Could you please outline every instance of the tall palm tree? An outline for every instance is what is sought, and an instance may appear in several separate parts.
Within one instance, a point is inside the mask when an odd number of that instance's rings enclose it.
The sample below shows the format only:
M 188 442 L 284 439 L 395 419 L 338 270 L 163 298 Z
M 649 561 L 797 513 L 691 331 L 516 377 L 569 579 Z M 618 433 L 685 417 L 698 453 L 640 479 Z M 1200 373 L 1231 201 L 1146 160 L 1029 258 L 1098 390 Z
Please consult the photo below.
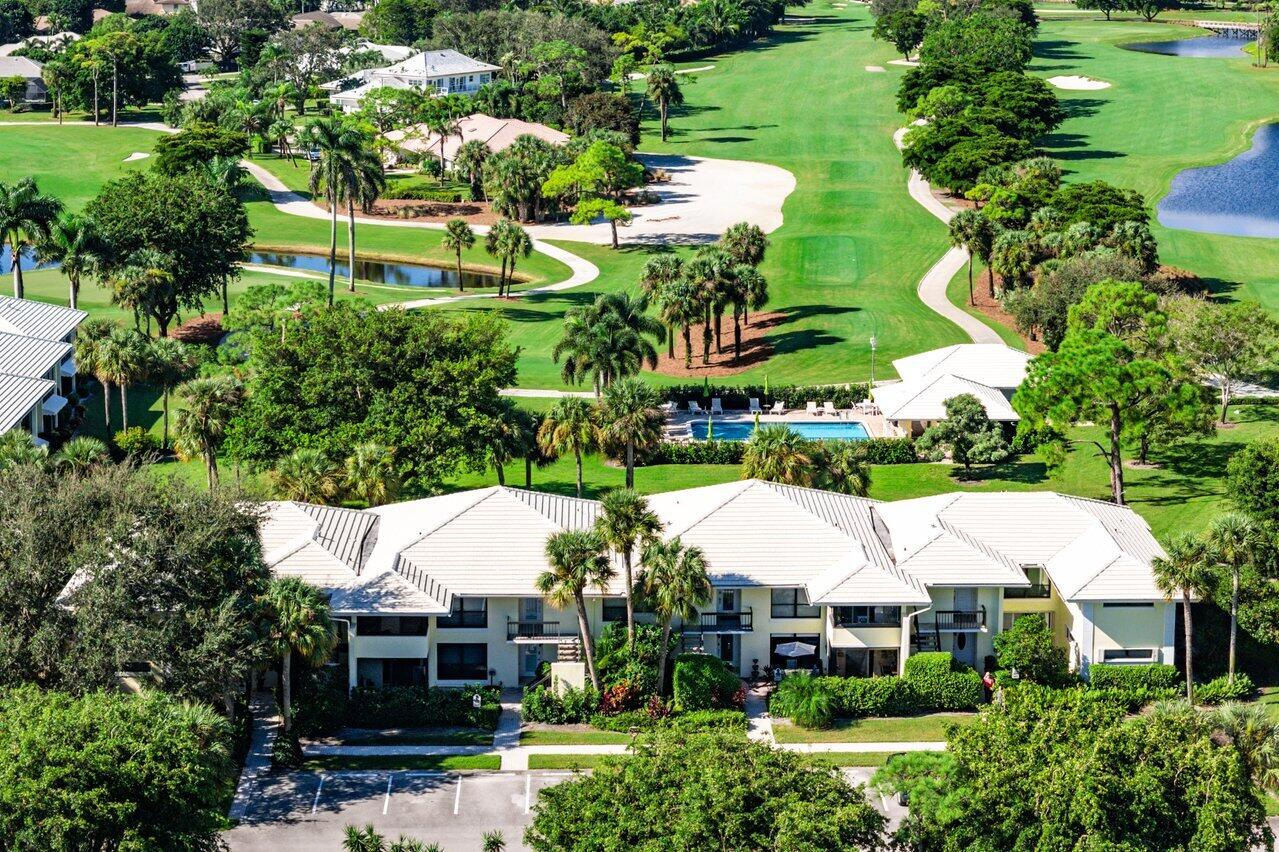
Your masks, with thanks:
M 346 203 L 348 222 L 348 249 L 349 271 L 348 291 L 354 293 L 356 270 L 355 210 L 357 205 L 363 210 L 368 210 L 385 189 L 385 178 L 380 158 L 361 136 L 361 143 L 352 156 L 348 169 L 348 180 L 340 186 L 340 199 Z
M 702 343 L 703 347 L 702 364 L 709 363 L 712 334 L 712 318 L 714 318 L 715 340 L 719 338 L 718 330 L 723 311 L 728 302 L 725 297 L 734 269 L 732 257 L 721 247 L 712 245 L 701 248 L 686 265 L 686 271 L 689 279 L 698 289 L 702 308 L 703 328 Z
M 665 336 L 665 325 L 661 320 L 647 315 L 648 301 L 646 296 L 635 298 L 623 293 L 612 293 L 599 296 L 589 305 L 571 309 L 565 314 L 564 335 L 552 350 L 553 361 L 565 360 L 562 375 L 566 382 L 577 383 L 589 378 L 593 381 L 597 398 L 611 382 L 638 372 L 646 362 L 652 370 L 657 364 L 657 348 L 648 338 L 653 336 L 660 342 Z
M 499 486 L 505 486 L 505 466 L 516 459 L 528 457 L 531 447 L 536 444 L 536 428 L 529 413 L 515 405 L 511 400 L 503 398 L 500 404 L 500 410 L 492 422 L 492 430 L 489 440 L 489 457 L 495 469 Z
M 692 351 L 691 346 L 691 325 L 701 317 L 702 303 L 699 290 L 694 283 L 685 279 L 681 279 L 662 289 L 658 302 L 660 318 L 671 327 L 678 325 L 681 329 L 684 346 L 684 365 L 686 370 L 691 368 Z M 673 337 L 672 335 L 670 353 L 673 359 Z
M 1000 275 L 1004 283 L 1004 288 L 1025 286 L 1029 283 L 1035 260 L 1035 240 L 1027 231 L 1007 230 L 997 236 L 992 244 L 990 265 L 994 271 Z
M 362 500 L 370 507 L 382 505 L 396 499 L 401 483 L 394 466 L 394 450 L 380 444 L 368 442 L 356 445 L 345 461 L 343 486 L 349 494 Z
M 731 277 L 725 282 L 723 296 L 732 308 L 734 335 L 734 363 L 739 363 L 741 358 L 741 332 L 742 318 L 749 307 L 753 290 L 758 285 L 754 283 L 754 279 L 763 277 L 754 266 L 739 264 L 734 267 Z
M 129 386 L 138 382 L 145 376 L 148 363 L 148 353 L 147 338 L 136 330 L 116 327 L 102 343 L 102 349 L 98 356 L 100 360 L 100 366 L 110 377 L 110 382 L 118 386 L 120 394 L 122 429 L 128 429 L 127 390 Z
M 967 273 L 970 304 L 975 304 L 973 285 L 973 258 L 989 258 L 995 235 L 993 223 L 985 214 L 977 210 L 963 210 L 953 216 L 949 224 L 949 238 L 952 246 L 965 249 L 968 253 Z M 994 296 L 992 271 L 991 291 L 990 296 Z
M 656 391 L 637 377 L 628 377 L 615 381 L 604 389 L 601 410 L 602 430 L 606 438 L 625 445 L 626 489 L 634 488 L 635 452 L 637 445 L 650 445 L 660 439 L 662 419 L 659 410 L 660 401 Z
M 742 222 L 729 226 L 718 242 L 732 257 L 735 263 L 756 266 L 763 262 L 769 242 L 759 226 L 746 222 Z
M 322 450 L 311 448 L 300 448 L 279 460 L 272 474 L 277 499 L 323 504 L 328 504 L 339 494 L 341 481 L 339 468 L 331 462 Z
M 506 275 L 506 260 L 503 254 L 503 245 L 506 239 L 506 231 L 514 225 L 509 219 L 501 218 L 489 228 L 485 235 L 484 247 L 487 254 L 501 262 L 501 267 L 499 275 L 499 285 L 498 296 L 502 296 L 502 290 Z
M 642 291 L 651 302 L 662 306 L 665 291 L 683 279 L 683 260 L 678 256 L 671 253 L 650 258 L 642 269 L 639 282 Z M 674 359 L 674 321 L 667 321 L 668 358 Z
M 810 443 L 794 430 L 783 424 L 765 424 L 755 430 L 746 443 L 742 461 L 742 477 L 801 486 L 811 486 L 816 471 Z
M 28 177 L 11 184 L 0 182 L 0 237 L 8 242 L 14 278 L 14 296 L 20 299 L 25 297 L 21 262 L 23 250 L 31 244 L 48 238 L 51 229 L 62 209 L 62 203 L 54 196 L 41 193 L 34 178 Z
M 270 124 L 267 130 L 267 134 L 273 141 L 279 156 L 288 158 L 290 163 L 294 163 L 294 154 L 289 142 L 289 136 L 297 133 L 297 128 L 290 120 L 278 118 Z
M 633 556 L 638 546 L 641 552 L 657 539 L 663 526 L 656 513 L 651 510 L 646 499 L 629 487 L 625 489 L 615 489 L 607 493 L 601 501 L 601 513 L 596 519 L 595 530 L 608 548 L 621 555 L 624 569 L 627 637 L 628 647 L 634 647 L 635 635 Z
M 683 104 L 684 100 L 674 67 L 668 64 L 662 64 L 653 68 L 648 74 L 647 93 L 657 104 L 659 109 L 661 140 L 665 142 L 668 136 L 668 128 L 669 106 Z
M 1209 573 L 1206 565 L 1208 556 L 1203 539 L 1189 534 L 1182 534 L 1171 541 L 1166 549 L 1167 557 L 1157 557 L 1151 562 L 1156 583 L 1159 589 L 1170 598 L 1180 594 L 1183 607 L 1183 633 L 1187 698 L 1190 703 L 1194 702 L 1192 600 L 1208 587 Z
M 738 285 L 745 294 L 746 298 L 740 306 L 743 319 L 748 326 L 750 323 L 750 309 L 759 310 L 767 304 L 769 299 L 768 284 L 764 275 L 754 266 L 739 264 L 736 268 L 735 273 L 739 283 Z
M 244 389 L 242 383 L 232 375 L 193 379 L 176 389 L 184 404 L 175 418 L 174 429 L 176 438 L 175 448 L 182 458 L 202 457 L 205 463 L 208 486 L 211 492 L 216 489 L 218 483 L 217 454 L 231 420 L 244 401 Z
M 594 643 L 588 624 L 584 591 L 593 587 L 604 593 L 615 573 L 602 541 L 594 532 L 567 530 L 553 534 L 546 542 L 545 553 L 549 569 L 538 576 L 535 582 L 536 587 L 554 607 L 564 609 L 571 603 L 576 606 L 580 631 L 588 672 L 595 690 L 599 692 L 601 685 L 595 662 Z
M 666 659 L 672 625 L 676 616 L 687 622 L 698 618 L 698 608 L 707 604 L 711 600 L 712 590 L 705 553 L 696 546 L 685 546 L 678 536 L 667 541 L 652 541 L 642 552 L 639 586 L 644 597 L 652 602 L 655 613 L 662 623 L 662 635 L 658 665 L 658 688 L 662 690 L 665 679 Z
M 459 291 L 464 291 L 464 285 L 462 265 L 462 252 L 473 247 L 476 241 L 475 233 L 466 221 L 459 218 L 448 220 L 441 242 L 442 248 L 455 252 Z
M 472 200 L 477 201 L 484 198 L 483 178 L 485 164 L 491 155 L 491 151 L 484 142 L 478 139 L 472 139 L 462 143 L 455 154 L 453 162 L 453 171 L 459 178 L 468 182 L 470 186 Z
M 583 495 L 583 455 L 596 449 L 599 444 L 599 433 L 595 408 L 583 399 L 575 397 L 564 397 L 549 411 L 538 430 L 537 439 L 539 445 L 548 457 L 558 457 L 571 452 L 576 460 L 576 494 L 580 499 Z
M 1247 516 L 1236 512 L 1229 512 L 1216 517 L 1207 532 L 1208 554 L 1213 563 L 1228 573 L 1231 579 L 1230 625 L 1228 655 L 1228 680 L 1233 683 L 1235 674 L 1239 600 L 1241 576 L 1244 570 L 1257 565 L 1260 550 L 1265 542 L 1262 533 Z
M 69 284 L 69 306 L 74 309 L 78 307 L 78 299 L 82 277 L 86 274 L 93 274 L 99 269 L 108 252 L 103 244 L 91 219 L 83 214 L 64 211 L 51 225 L 47 233 L 40 241 L 37 248 L 41 259 L 59 263 L 60 272 L 67 277 Z
M 338 205 L 348 192 L 353 196 L 358 192 L 354 165 L 363 146 L 363 135 L 347 125 L 340 117 L 314 119 L 306 125 L 302 133 L 308 145 L 319 152 L 319 158 L 313 163 L 309 179 L 309 189 L 313 195 L 322 195 L 330 209 L 329 285 L 329 305 L 333 304 L 335 289 Z
M 280 658 L 282 667 L 281 678 L 283 701 L 283 722 L 286 735 L 291 729 L 291 687 L 292 659 L 295 655 L 306 664 L 317 667 L 327 660 L 337 642 L 336 630 L 330 615 L 328 599 L 322 591 L 295 577 L 273 579 L 266 590 L 264 602 L 270 615 L 268 625 L 270 643 Z
M 517 261 L 520 257 L 527 258 L 532 254 L 532 241 L 526 230 L 517 224 L 508 222 L 508 226 L 502 232 L 498 245 L 498 250 L 503 262 L 503 266 L 506 271 L 505 276 L 505 295 L 509 295 L 510 288 L 513 284 Z M 503 295 L 503 285 L 499 283 L 499 296 Z
M 111 436 L 110 384 L 111 373 L 109 361 L 104 357 L 110 336 L 113 330 L 119 327 L 118 323 L 109 320 L 92 318 L 82 323 L 77 330 L 74 346 L 74 355 L 78 372 L 93 375 L 102 387 L 103 396 L 105 433 Z
M 167 337 L 149 340 L 147 356 L 146 375 L 148 382 L 162 390 L 163 447 L 169 447 L 170 402 L 171 391 L 192 377 L 199 360 L 197 351 L 179 340 Z

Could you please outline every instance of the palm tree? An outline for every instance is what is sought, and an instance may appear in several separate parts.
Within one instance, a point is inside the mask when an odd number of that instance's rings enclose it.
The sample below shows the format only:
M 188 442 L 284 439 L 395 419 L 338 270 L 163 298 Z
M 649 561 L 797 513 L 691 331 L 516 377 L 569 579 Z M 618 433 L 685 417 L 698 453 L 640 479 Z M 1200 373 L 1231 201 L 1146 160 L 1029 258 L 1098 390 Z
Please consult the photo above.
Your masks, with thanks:
M 82 275 L 97 273 L 108 252 L 102 243 L 91 219 L 81 213 L 63 212 L 51 225 L 46 236 L 39 242 L 38 251 L 42 260 L 59 263 L 61 273 L 67 277 L 70 286 L 69 306 L 74 309 L 78 307 L 78 298 Z
M 462 251 L 471 249 L 476 241 L 476 234 L 465 220 L 458 218 L 447 221 L 441 245 L 446 250 L 451 250 L 455 252 L 459 291 L 464 291 L 464 283 L 462 265 Z
M 337 209 L 341 198 L 354 197 L 359 193 L 354 164 L 360 157 L 360 152 L 363 147 L 363 137 L 359 132 L 349 127 L 339 117 L 313 119 L 302 131 L 307 143 L 320 153 L 312 168 L 309 180 L 309 188 L 312 194 L 321 194 L 330 208 L 329 285 L 329 305 L 334 301 L 337 240 Z
M 100 359 L 100 367 L 109 377 L 110 382 L 118 386 L 120 393 L 122 428 L 128 430 L 127 390 L 130 385 L 139 381 L 145 376 L 148 363 L 148 351 L 147 338 L 136 330 L 116 327 L 101 344 L 101 350 L 97 357 Z
M 233 156 L 222 156 L 216 155 L 204 164 L 204 171 L 212 183 L 225 189 L 232 194 L 239 188 L 249 172 L 242 166 L 239 159 Z M 224 310 L 226 305 L 224 300 Z
M 1241 575 L 1244 570 L 1255 566 L 1264 540 L 1260 530 L 1248 517 L 1236 512 L 1229 512 L 1215 518 L 1207 533 L 1208 554 L 1213 563 L 1228 572 L 1231 579 L 1230 626 L 1228 656 L 1228 679 L 1233 684 L 1235 674 L 1239 600 Z
M 490 150 L 484 142 L 478 139 L 472 139 L 462 143 L 455 154 L 453 162 L 453 171 L 459 178 L 468 182 L 471 190 L 471 199 L 476 202 L 484 197 L 483 182 L 484 167 L 491 154 Z
M 740 362 L 741 354 L 741 328 L 742 318 L 749 306 L 753 290 L 762 288 L 766 290 L 766 284 L 761 285 L 754 282 L 756 278 L 763 279 L 762 275 L 755 267 L 739 263 L 733 270 L 731 277 L 725 283 L 723 296 L 732 307 L 734 334 L 734 363 Z
M 662 305 L 665 291 L 683 278 L 683 260 L 674 254 L 664 254 L 649 259 L 642 269 L 639 282 L 642 291 L 650 301 Z M 668 358 L 674 359 L 674 322 L 667 321 Z
M 32 243 L 48 238 L 53 224 L 62 210 L 62 204 L 55 196 L 41 194 L 34 178 L 26 177 L 12 184 L 0 183 L 0 235 L 9 245 L 14 281 L 14 296 L 20 299 L 25 296 L 21 262 L 23 250 Z
M 659 410 L 660 402 L 656 391 L 637 377 L 627 377 L 614 382 L 604 389 L 601 415 L 604 437 L 625 445 L 626 489 L 634 488 L 635 452 L 637 445 L 651 445 L 660 439 L 662 419 Z
M 352 825 L 345 825 L 343 834 L 342 852 L 388 852 L 384 838 L 378 833 L 372 824 L 366 824 L 362 829 Z
M 1159 589 L 1171 599 L 1175 595 L 1181 595 L 1183 608 L 1185 672 L 1188 702 L 1194 704 L 1192 600 L 1207 588 L 1209 579 L 1206 563 L 1208 556 L 1203 539 L 1189 534 L 1182 534 L 1171 541 L 1166 549 L 1167 557 L 1156 557 L 1152 563 L 1156 583 Z
M 1258 704 L 1228 703 L 1219 708 L 1211 717 L 1213 727 L 1229 738 L 1243 760 L 1255 785 L 1260 789 L 1272 792 L 1279 790 L 1279 726 L 1272 720 L 1264 707 Z
M 967 271 L 970 305 L 975 303 L 973 288 L 973 262 L 974 256 L 988 261 L 995 237 L 995 228 L 990 219 L 983 213 L 977 210 L 964 210 L 955 214 L 950 221 L 949 226 L 950 241 L 952 246 L 965 249 L 968 253 Z M 992 272 L 990 296 L 994 297 Z
M 104 357 L 110 336 L 113 330 L 119 327 L 117 323 L 103 319 L 88 319 L 79 326 L 75 337 L 74 354 L 78 372 L 93 375 L 102 387 L 104 410 L 104 426 L 107 436 L 111 434 L 110 389 L 111 372 L 108 360 Z
M 355 210 L 357 203 L 361 210 L 367 211 L 385 188 L 385 178 L 380 158 L 361 136 L 361 144 L 352 157 L 349 167 L 349 180 L 340 187 L 340 197 L 346 204 L 348 220 L 348 246 L 349 274 L 348 291 L 354 293 L 356 269 L 355 230 Z
M 720 246 L 705 246 L 699 250 L 685 267 L 689 280 L 697 287 L 702 308 L 703 328 L 702 342 L 703 346 L 702 363 L 708 364 L 712 338 L 712 315 L 715 321 L 715 338 L 718 342 L 718 331 L 723 311 L 728 302 L 725 298 L 734 268 L 732 257 Z
M 601 501 L 601 512 L 595 523 L 595 530 L 606 546 L 622 556 L 624 569 L 627 637 L 628 647 L 633 648 L 635 639 L 633 556 L 637 546 L 641 552 L 657 539 L 662 529 L 662 524 L 656 513 L 651 510 L 646 499 L 629 487 L 625 489 L 615 489 L 607 493 Z
M 769 298 L 767 281 L 763 274 L 755 267 L 739 264 L 736 268 L 735 273 L 739 281 L 739 286 L 745 294 L 746 298 L 740 306 L 745 324 L 750 325 L 749 309 L 759 310 L 768 303 Z
M 655 613 L 662 623 L 662 635 L 658 665 L 658 688 L 662 690 L 665 679 L 666 659 L 672 625 L 676 616 L 687 622 L 698 618 L 698 608 L 707 604 L 711 600 L 712 592 L 705 553 L 696 546 L 685 547 L 678 536 L 666 541 L 653 541 L 642 552 L 639 588 L 646 599 L 652 602 Z
M 810 444 L 796 431 L 783 424 L 765 424 L 755 430 L 746 443 L 742 461 L 742 479 L 758 479 L 792 485 L 810 486 L 816 473 Z
M 321 665 L 327 660 L 337 642 L 336 630 L 330 616 L 328 599 L 322 591 L 295 577 L 272 579 L 266 591 L 265 603 L 270 614 L 269 628 L 269 641 L 274 650 L 280 657 L 282 665 L 283 724 L 286 735 L 291 729 L 291 683 L 292 659 L 295 654 L 304 662 L 314 667 Z
M 746 222 L 740 222 L 729 227 L 718 242 L 732 257 L 735 263 L 757 266 L 763 261 L 769 243 L 762 230 L 756 225 Z
M 529 413 L 515 405 L 511 400 L 503 398 L 499 403 L 500 408 L 492 422 L 492 430 L 489 440 L 489 458 L 495 469 L 499 486 L 505 486 L 505 465 L 518 458 L 527 458 L 531 446 L 536 445 L 536 428 Z
M 612 382 L 638 372 L 644 363 L 655 369 L 657 362 L 657 349 L 647 338 L 653 336 L 660 342 L 666 335 L 664 322 L 647 314 L 648 302 L 646 295 L 636 298 L 622 292 L 599 295 L 591 305 L 570 309 L 565 315 L 564 335 L 552 350 L 552 357 L 557 363 L 564 358 L 563 377 L 566 382 L 579 383 L 588 377 L 592 379 L 597 397 Z
M 593 586 L 604 593 L 615 573 L 602 541 L 594 532 L 566 530 L 550 535 L 545 546 L 545 553 L 549 569 L 538 576 L 535 585 L 553 606 L 564 610 L 571 602 L 576 605 L 580 632 L 588 671 L 594 689 L 599 692 L 601 685 L 595 663 L 594 644 L 587 618 L 585 599 L 585 590 Z
M 679 280 L 664 288 L 659 297 L 658 303 L 661 320 L 671 326 L 680 325 L 685 348 L 684 365 L 686 370 L 691 369 L 692 352 L 691 347 L 691 325 L 700 318 L 702 309 L 700 293 L 696 285 L 688 280 Z M 673 359 L 673 336 L 670 352 Z
M 287 157 L 290 163 L 294 163 L 294 154 L 288 140 L 289 136 L 295 134 L 297 129 L 293 122 L 280 118 L 272 122 L 267 130 L 268 136 L 273 140 L 278 153 L 282 157 Z
M 661 141 L 666 142 L 668 134 L 668 122 L 669 106 L 682 104 L 684 100 L 677 78 L 675 70 L 670 64 L 662 64 L 653 68 L 648 75 L 647 94 L 658 104 L 660 116 Z
M 68 440 L 53 457 L 52 461 L 59 469 L 72 472 L 79 472 L 87 470 L 110 459 L 109 449 L 103 441 L 93 437 L 82 436 Z
M 439 137 L 439 155 L 440 173 L 443 174 L 445 163 L 444 149 L 448 138 L 454 135 L 459 135 L 460 131 L 459 117 L 450 110 L 439 105 L 430 104 L 431 108 L 427 112 L 424 121 L 428 129 Z
M 576 463 L 576 494 L 580 499 L 583 495 L 583 454 L 595 450 L 599 444 L 599 431 L 597 425 L 596 410 L 587 401 L 577 397 L 564 397 L 558 401 L 546 416 L 538 430 L 537 439 L 539 445 L 548 457 L 558 457 L 569 452 L 573 453 Z
M 381 505 L 393 501 L 398 494 L 401 483 L 394 466 L 394 450 L 379 444 L 370 442 L 356 445 L 345 461 L 343 485 L 347 493 L 362 500 L 370 507 Z
M 169 447 L 170 395 L 173 389 L 191 378 L 199 360 L 196 350 L 176 339 L 167 337 L 161 337 L 149 341 L 147 357 L 146 375 L 148 382 L 162 390 L 163 447 Z
M 232 418 L 244 401 L 244 389 L 242 383 L 232 375 L 204 378 L 196 378 L 178 387 L 177 393 L 185 402 L 175 418 L 174 429 L 176 438 L 175 447 L 180 457 L 187 459 L 201 456 L 205 462 L 208 487 L 212 493 L 218 484 L 217 453 Z
M 509 296 L 510 288 L 513 282 L 518 257 L 528 258 L 532 252 L 532 242 L 526 230 L 517 224 L 508 221 L 508 226 L 502 232 L 498 245 L 498 252 L 502 259 L 505 271 L 505 294 Z M 499 296 L 503 295 L 503 285 L 499 283 Z
M 827 443 L 819 458 L 818 480 L 822 489 L 860 497 L 868 496 L 871 480 L 870 468 L 866 463 L 862 450 L 856 441 L 836 441 Z
M 504 852 L 506 845 L 503 834 L 500 830 L 495 830 L 482 833 L 482 852 Z
M 1035 260 L 1035 247 L 1033 237 L 1026 231 L 1006 230 L 993 240 L 990 267 L 1003 278 L 1005 291 L 1011 286 L 1022 287 L 1029 283 Z
M 279 460 L 272 475 L 278 499 L 312 503 L 327 504 L 337 496 L 340 490 L 340 471 L 321 450 L 313 448 L 299 448 L 289 455 Z
M 48 451 L 46 446 L 37 446 L 34 441 L 34 436 L 23 429 L 14 429 L 0 434 L 0 471 L 20 466 L 31 465 L 42 465 L 48 460 Z

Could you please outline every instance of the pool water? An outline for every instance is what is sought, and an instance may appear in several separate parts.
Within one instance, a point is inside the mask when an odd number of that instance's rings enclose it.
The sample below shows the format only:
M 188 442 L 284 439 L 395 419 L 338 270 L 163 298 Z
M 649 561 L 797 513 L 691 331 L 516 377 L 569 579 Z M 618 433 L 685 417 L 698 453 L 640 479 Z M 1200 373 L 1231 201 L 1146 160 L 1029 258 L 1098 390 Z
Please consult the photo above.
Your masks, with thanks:
M 1203 58 L 1212 57 L 1243 58 L 1245 55 L 1243 51 L 1244 47 L 1251 43 L 1253 39 L 1222 36 L 1207 36 L 1194 38 L 1123 44 L 1123 48 L 1136 51 L 1166 55 Z
M 785 425 L 805 438 L 812 440 L 864 440 L 870 437 L 863 423 L 852 421 L 810 421 L 808 422 L 786 422 Z M 743 441 L 748 440 L 755 428 L 754 421 L 732 421 L 714 420 L 713 425 L 712 436 L 714 440 Z M 693 439 L 706 440 L 709 421 L 697 420 L 690 424 Z
M 1157 204 L 1158 221 L 1166 227 L 1200 232 L 1255 237 L 1279 237 L 1279 196 L 1273 191 L 1279 176 L 1279 124 L 1266 124 L 1254 133 L 1251 148 L 1223 164 L 1184 170 L 1174 177 L 1169 193 Z

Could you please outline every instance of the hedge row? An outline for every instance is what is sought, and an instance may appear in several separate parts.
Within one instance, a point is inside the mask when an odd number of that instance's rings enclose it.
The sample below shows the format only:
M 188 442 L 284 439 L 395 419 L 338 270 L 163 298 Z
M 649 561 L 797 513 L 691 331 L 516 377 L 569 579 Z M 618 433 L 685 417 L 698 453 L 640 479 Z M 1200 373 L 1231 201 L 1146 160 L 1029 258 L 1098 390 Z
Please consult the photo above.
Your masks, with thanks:
M 720 386 L 702 383 L 670 386 L 663 390 L 663 398 L 685 404 L 692 399 L 704 404 L 713 398 L 720 398 L 725 409 L 747 409 L 751 398 L 758 399 L 766 407 L 780 400 L 787 408 L 803 408 L 808 401 L 832 401 L 837 408 L 849 408 L 867 398 L 867 387 L 863 384 L 811 386 L 771 386 L 766 393 L 762 385 L 732 386 Z
M 743 441 L 710 440 L 686 442 L 663 442 L 652 459 L 653 464 L 712 464 L 733 465 L 741 463 L 746 445 Z M 867 463 L 879 465 L 890 464 L 911 464 L 919 460 L 912 438 L 871 438 L 857 442 L 857 447 Z
M 682 712 L 734 708 L 741 708 L 744 698 L 744 689 L 740 679 L 725 662 L 714 656 L 690 653 L 681 655 L 675 658 L 672 683 L 675 710 Z
M 390 200 L 410 200 L 449 203 L 459 203 L 464 200 L 464 195 L 455 188 L 433 186 L 424 182 L 408 181 L 390 182 L 381 194 L 382 198 Z
M 500 711 L 500 687 L 479 686 L 456 688 L 432 687 L 387 687 L 381 688 L 359 687 L 352 690 L 345 708 L 345 721 L 348 726 L 379 728 L 451 726 L 471 726 L 489 730 L 496 729 Z M 473 696 L 478 693 L 481 697 L 481 706 L 473 707 Z
M 686 732 L 695 732 L 715 730 L 734 731 L 746 731 L 748 724 L 745 713 L 738 710 L 702 710 L 679 713 L 667 716 L 655 716 L 643 709 L 610 715 L 597 714 L 590 719 L 590 725 L 601 730 L 628 733 L 633 729 L 646 732 L 655 730 Z
M 1177 689 L 1181 682 L 1181 675 L 1174 666 L 1166 664 L 1127 665 L 1096 663 L 1089 666 L 1089 680 L 1092 687 L 1099 689 Z

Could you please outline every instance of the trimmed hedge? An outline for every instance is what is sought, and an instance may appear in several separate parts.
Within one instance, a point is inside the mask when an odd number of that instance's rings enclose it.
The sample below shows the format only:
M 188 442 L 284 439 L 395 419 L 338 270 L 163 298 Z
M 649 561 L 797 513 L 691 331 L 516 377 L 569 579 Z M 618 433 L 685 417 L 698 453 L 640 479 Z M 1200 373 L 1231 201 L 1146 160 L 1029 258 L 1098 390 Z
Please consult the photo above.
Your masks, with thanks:
M 824 677 L 815 679 L 820 688 L 832 696 L 835 716 L 847 718 L 910 716 L 934 712 L 972 711 L 978 708 L 985 697 L 980 677 L 972 669 L 956 667 L 950 652 L 927 652 L 908 659 L 905 676 L 882 676 L 866 678 Z M 778 715 L 787 715 L 778 706 Z M 921 662 L 911 665 L 917 658 Z
M 453 187 L 444 187 L 426 181 L 406 180 L 388 182 L 387 186 L 381 194 L 382 198 L 390 200 L 411 200 L 448 203 L 459 203 L 464 200 L 464 196 L 469 196 L 469 192 L 464 193 Z
M 673 694 L 675 710 L 685 712 L 741 707 L 744 694 L 744 688 L 741 681 L 721 659 L 705 654 L 690 654 L 681 655 L 675 658 L 673 672 Z
M 907 659 L 903 677 L 915 686 L 935 711 L 962 711 L 976 709 L 984 700 L 984 691 L 981 678 L 976 671 L 956 663 L 951 653 L 938 651 L 917 654 Z
M 525 691 L 521 706 L 521 716 L 524 721 L 548 724 L 575 724 L 588 722 L 599 708 L 599 698 L 593 689 L 588 686 L 582 690 L 567 688 L 561 697 L 549 688 L 541 686 Z
M 1110 688 L 1127 690 L 1134 689 L 1179 689 L 1183 677 L 1174 666 L 1166 664 L 1127 665 L 1096 663 L 1089 666 L 1089 682 L 1092 687 L 1100 689 Z
M 662 442 L 650 463 L 658 464 L 741 464 L 747 442 L 736 441 L 710 440 L 712 441 Z M 913 464 L 919 460 L 913 440 L 909 438 L 870 438 L 857 442 L 857 448 L 867 463 L 879 465 L 894 464 Z M 818 445 L 824 442 L 815 440 Z
M 847 408 L 868 398 L 865 384 L 804 386 L 772 385 L 766 394 L 762 385 L 725 386 L 702 384 L 673 385 L 662 390 L 663 398 L 684 404 L 693 399 L 702 404 L 718 396 L 726 409 L 747 409 L 751 398 L 759 399 L 762 405 L 770 406 L 777 401 L 782 401 L 787 408 L 803 408 L 808 401 L 833 401 L 837 408 Z
M 590 725 L 601 730 L 628 733 L 632 728 L 645 732 L 662 730 L 689 733 L 711 731 L 746 731 L 748 724 L 745 713 L 737 710 L 702 710 L 680 713 L 664 717 L 655 717 L 645 710 L 635 710 L 608 716 L 597 714 L 591 718 Z
M 473 686 L 458 688 L 430 687 L 391 687 L 381 688 L 359 687 L 352 690 L 345 709 L 345 723 L 354 727 L 388 728 L 397 727 L 471 726 L 489 730 L 496 730 L 500 709 L 500 687 Z M 483 701 L 478 709 L 473 706 L 472 696 L 478 693 Z

